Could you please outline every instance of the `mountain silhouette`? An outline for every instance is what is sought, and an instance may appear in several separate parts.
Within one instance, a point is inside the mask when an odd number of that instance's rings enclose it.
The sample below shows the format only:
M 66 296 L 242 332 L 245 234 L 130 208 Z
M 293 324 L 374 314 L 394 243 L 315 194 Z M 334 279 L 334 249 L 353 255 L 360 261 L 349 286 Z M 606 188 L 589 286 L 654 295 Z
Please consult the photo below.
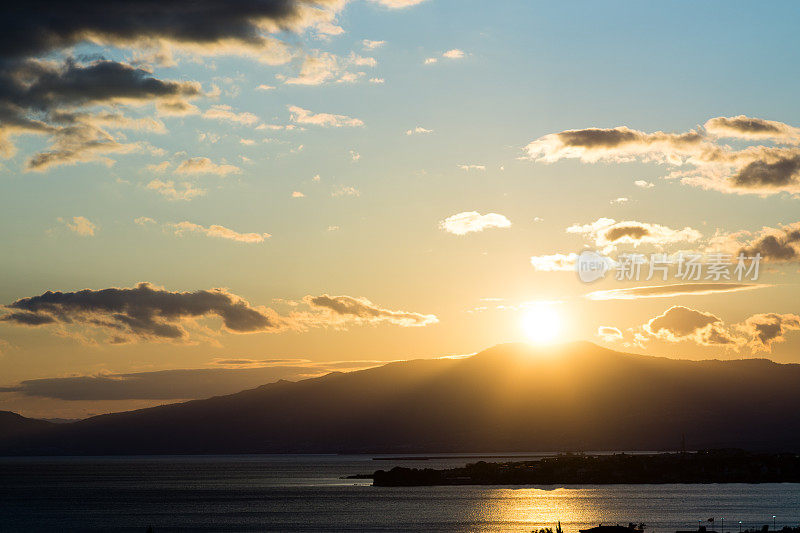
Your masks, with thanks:
M 350 373 L 336 373 L 296 382 L 280 381 L 235 394 L 128 412 L 104 415 L 0 438 L 1 454 L 319 453 L 366 452 L 370 453 L 622 450 L 678 450 L 684 437 L 688 448 L 734 447 L 765 450 L 800 450 L 800 364 L 778 364 L 764 359 L 691 361 L 620 353 L 583 342 L 545 348 L 519 344 L 500 345 L 469 357 L 403 361 Z

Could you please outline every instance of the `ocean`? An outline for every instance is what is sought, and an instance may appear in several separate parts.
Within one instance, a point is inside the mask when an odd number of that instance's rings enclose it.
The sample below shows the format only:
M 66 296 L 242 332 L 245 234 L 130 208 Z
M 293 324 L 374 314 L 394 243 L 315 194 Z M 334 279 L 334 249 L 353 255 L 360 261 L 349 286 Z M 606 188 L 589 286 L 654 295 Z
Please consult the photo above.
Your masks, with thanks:
M 181 531 L 255 532 L 260 531 L 401 531 L 447 532 L 480 531 L 526 532 L 555 525 L 560 520 L 565 533 L 599 524 L 645 523 L 647 533 L 661 533 L 697 529 L 698 521 L 714 530 L 727 533 L 769 525 L 781 527 L 800 525 L 800 484 L 637 485 L 541 487 L 470 486 L 394 488 L 371 487 L 369 480 L 348 480 L 341 477 L 399 466 L 440 468 L 460 465 L 477 460 L 443 455 L 424 460 L 374 460 L 374 456 L 256 455 L 246 456 L 96 457 L 64 458 L 0 458 L 0 532 L 145 532 L 150 525 L 155 533 Z

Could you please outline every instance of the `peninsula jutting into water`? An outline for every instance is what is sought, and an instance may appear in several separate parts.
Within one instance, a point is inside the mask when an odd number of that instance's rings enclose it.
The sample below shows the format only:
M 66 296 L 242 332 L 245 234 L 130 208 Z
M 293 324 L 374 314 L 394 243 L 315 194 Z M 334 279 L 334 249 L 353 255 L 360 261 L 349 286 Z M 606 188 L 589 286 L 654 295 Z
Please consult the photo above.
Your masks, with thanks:
M 800 454 L 755 454 L 740 450 L 709 450 L 690 453 L 669 453 L 646 455 L 619 454 L 603 455 L 566 454 L 533 461 L 507 462 L 475 462 L 460 468 L 442 469 L 424 469 L 396 467 L 388 471 L 378 470 L 372 475 L 375 486 L 472 485 L 565 485 L 588 484 L 731 483 L 765 483 L 800 482 Z

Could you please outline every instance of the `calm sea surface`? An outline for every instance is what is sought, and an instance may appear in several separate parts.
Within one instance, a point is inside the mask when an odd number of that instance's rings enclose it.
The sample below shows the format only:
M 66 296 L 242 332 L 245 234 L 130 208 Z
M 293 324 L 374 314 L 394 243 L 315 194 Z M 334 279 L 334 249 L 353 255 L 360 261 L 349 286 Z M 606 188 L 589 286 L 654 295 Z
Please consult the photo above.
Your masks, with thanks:
M 775 514 L 777 526 L 800 524 L 800 484 L 642 485 L 542 487 L 452 487 L 376 488 L 367 481 L 344 480 L 340 477 L 398 465 L 437 468 L 462 465 L 475 459 L 438 457 L 423 461 L 375 461 L 372 456 L 215 456 L 201 457 L 0 458 L 0 531 L 144 531 L 151 524 L 155 532 L 176 531 L 527 531 L 561 522 L 566 533 L 577 533 L 577 529 L 602 524 L 645 522 L 648 533 L 673 533 L 677 529 L 697 529 L 697 519 L 716 518 L 713 529 L 721 532 L 721 518 L 725 517 L 725 533 L 738 533 L 740 519 L 745 529 L 772 523 Z

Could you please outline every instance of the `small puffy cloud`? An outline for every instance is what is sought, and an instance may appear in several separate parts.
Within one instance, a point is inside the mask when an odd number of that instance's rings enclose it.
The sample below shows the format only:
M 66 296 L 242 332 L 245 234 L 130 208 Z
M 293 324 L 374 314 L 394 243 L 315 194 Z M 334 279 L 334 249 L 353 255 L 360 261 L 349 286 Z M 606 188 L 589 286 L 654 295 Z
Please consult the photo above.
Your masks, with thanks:
M 304 198 L 305 196 L 306 195 L 299 191 L 293 191 L 291 195 L 292 198 Z
M 460 59 L 465 57 L 465 53 L 462 50 L 458 49 L 452 49 L 447 51 L 442 54 L 442 57 L 449 59 Z
M 602 338 L 603 342 L 613 342 L 621 340 L 623 337 L 622 332 L 618 328 L 609 326 L 600 326 L 597 331 L 597 335 Z
M 474 232 L 479 232 L 491 228 L 507 228 L 511 226 L 511 222 L 503 215 L 495 213 L 489 213 L 482 215 L 478 212 L 473 211 L 469 212 L 462 212 L 448 217 L 439 223 L 440 229 L 455 235 L 463 235 Z
M 210 159 L 206 157 L 195 157 L 182 161 L 175 170 L 176 174 L 192 175 L 193 174 L 213 174 L 221 176 L 232 174 L 240 173 L 241 169 L 233 165 L 225 164 L 219 164 L 215 163 Z
M 353 150 L 350 150 L 349 153 L 352 161 L 356 162 L 360 160 L 361 156 L 359 153 Z
M 179 200 L 188 201 L 196 197 L 206 195 L 206 190 L 197 188 L 190 183 L 186 182 L 178 184 L 171 180 L 163 181 L 158 179 L 154 179 L 147 184 L 147 189 L 155 191 L 170 200 Z
M 745 291 L 768 287 L 770 285 L 758 284 L 726 283 L 679 283 L 681 284 L 658 285 L 594 291 L 587 294 L 586 298 L 593 300 L 625 300 L 649 298 L 656 298 L 682 296 L 696 296 Z
M 251 126 L 256 124 L 260 121 L 259 117 L 252 113 L 248 112 L 238 112 L 233 111 L 231 106 L 227 105 L 215 105 L 203 113 L 203 117 L 207 119 L 218 120 L 225 121 L 238 124 Z
M 530 261 L 535 270 L 547 272 L 568 271 L 575 271 L 576 262 L 578 258 L 578 254 L 574 253 L 565 254 L 557 253 L 557 254 L 534 256 L 531 257 Z
M 712 314 L 681 306 L 673 306 L 660 315 L 652 319 L 644 326 L 644 330 L 651 335 L 672 342 L 677 342 L 685 340 L 691 340 L 702 345 L 736 345 L 738 341 L 726 331 L 722 320 Z
M 303 301 L 313 308 L 312 309 L 324 311 L 323 315 L 310 319 L 313 322 L 321 319 L 332 325 L 336 325 L 339 321 L 346 322 L 360 322 L 373 324 L 386 323 L 397 325 L 403 327 L 418 327 L 439 323 L 436 315 L 428 315 L 412 312 L 392 310 L 377 306 L 367 299 L 348 296 L 331 296 L 324 294 L 316 297 L 308 296 Z
M 141 226 L 145 226 L 151 224 L 156 224 L 156 221 L 152 218 L 144 216 L 140 217 L 138 217 L 134 219 L 134 223 Z
M 438 62 L 438 59 L 434 57 L 429 57 L 424 60 L 424 64 L 427 65 L 434 64 Z
M 368 50 L 372 50 L 383 47 L 387 42 L 384 40 L 375 40 L 364 39 L 362 42 L 363 47 Z
M 695 242 L 703 236 L 695 229 L 688 227 L 681 229 L 674 229 L 657 224 L 646 223 L 635 221 L 619 221 L 609 218 L 602 217 L 588 224 L 576 224 L 567 228 L 566 232 L 580 234 L 591 239 L 597 247 L 611 247 L 620 244 L 632 244 L 636 246 L 643 244 L 649 244 L 660 246 L 681 242 Z
M 617 197 L 619 198 L 612 199 L 609 204 L 615 205 L 619 205 L 626 204 L 629 202 L 629 198 L 625 197 Z
M 418 126 L 414 128 L 408 130 L 404 133 L 409 136 L 416 134 L 425 134 L 432 133 L 433 130 L 429 129 L 427 129 L 421 126 Z
M 315 113 L 307 109 L 292 105 L 287 107 L 291 114 L 291 120 L 299 124 L 314 125 L 326 127 L 359 127 L 364 125 L 363 121 L 359 119 L 350 117 L 343 115 L 324 113 Z
M 384 78 L 372 77 L 373 78 L 369 78 L 369 82 L 375 84 L 381 84 L 385 83 L 385 79 Z
M 276 87 L 271 85 L 265 84 L 261 84 L 256 87 L 257 90 L 264 91 L 270 91 L 275 89 Z
M 211 237 L 219 238 L 244 243 L 262 243 L 272 236 L 268 233 L 240 233 L 226 227 L 219 225 L 211 225 L 207 227 L 186 221 L 169 225 L 176 235 L 182 235 L 189 232 L 199 233 Z
M 76 216 L 69 220 L 58 219 L 63 222 L 69 230 L 81 236 L 94 236 L 97 229 L 96 225 L 85 217 L 81 216 Z
M 645 180 L 637 180 L 633 182 L 635 186 L 643 189 L 647 189 L 655 187 L 655 185 L 651 182 L 649 182 Z

